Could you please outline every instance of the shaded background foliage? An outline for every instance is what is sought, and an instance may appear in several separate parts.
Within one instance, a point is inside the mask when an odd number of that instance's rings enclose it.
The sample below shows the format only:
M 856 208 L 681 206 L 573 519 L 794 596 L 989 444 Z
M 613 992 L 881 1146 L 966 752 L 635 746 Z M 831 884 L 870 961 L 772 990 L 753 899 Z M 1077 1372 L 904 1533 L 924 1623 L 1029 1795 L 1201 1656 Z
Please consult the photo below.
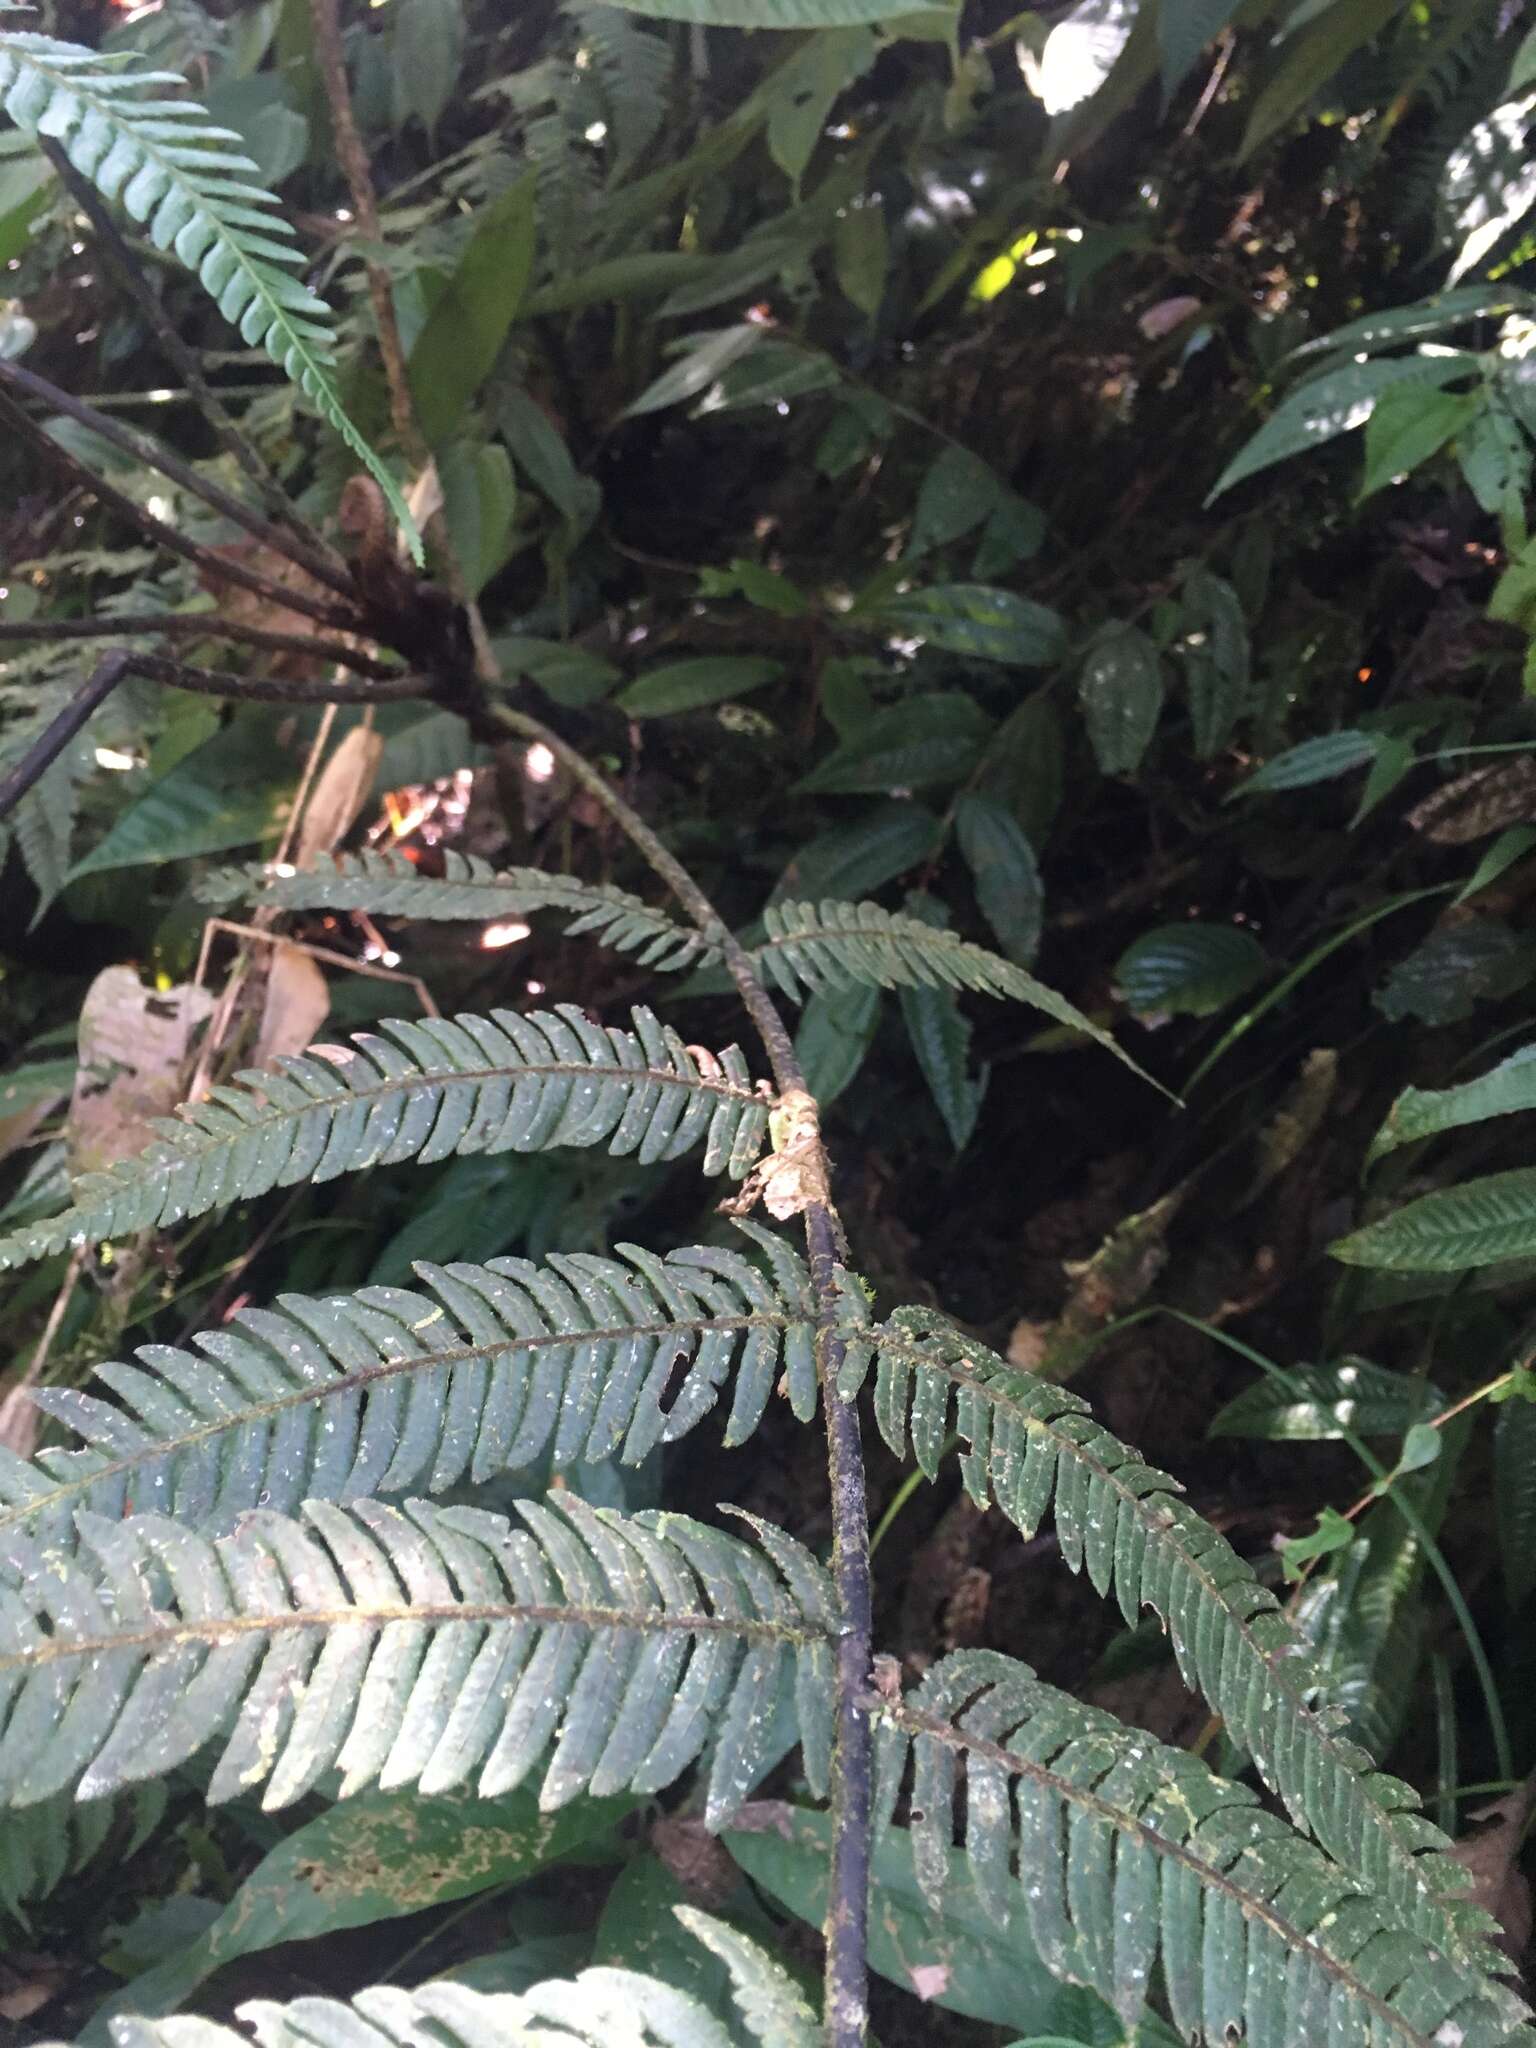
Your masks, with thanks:
M 1528 1391 L 1535 1232 L 1471 1274 L 1341 1266 L 1326 1246 L 1399 1199 L 1525 1163 L 1521 1120 L 1476 1124 L 1363 1169 L 1372 1136 L 1403 1089 L 1463 1082 L 1521 1044 L 1534 979 L 1528 493 L 1535 415 L 1524 136 L 1536 79 L 1523 3 L 993 7 L 775 36 L 654 21 L 612 7 L 391 0 L 352 21 L 347 61 L 384 208 L 383 251 L 453 533 L 509 679 L 603 761 L 743 929 L 769 900 L 871 895 L 1001 948 L 1119 1033 L 1181 1107 L 1036 1020 L 930 990 L 813 998 L 799 1026 L 863 1266 L 893 1299 L 933 1299 L 1019 1362 L 1076 1379 L 1107 1423 L 1174 1470 L 1247 1556 L 1313 1542 L 1297 1609 L 1349 1692 L 1358 1732 L 1428 1795 L 1452 1833 L 1532 1767 L 1536 1406 L 1483 1400 L 1426 1439 L 1411 1428 L 1490 1387 Z M 175 985 L 197 965 L 208 865 L 273 852 L 319 714 L 238 708 L 132 683 L 101 713 L 16 817 L 0 891 L 7 1224 L 49 1207 L 62 1182 L 75 1018 L 94 972 L 124 960 Z M 718 1229 L 688 1174 L 587 1158 L 450 1162 L 432 1175 L 299 1191 L 197 1226 L 69 1294 L 46 1370 L 73 1384 L 122 1340 L 177 1341 L 247 1297 L 404 1279 L 411 1258 L 608 1247 L 632 1233 Z M 880 1632 L 917 1669 L 945 1647 L 990 1643 L 1218 1761 L 1221 1747 L 1156 1636 L 1127 1636 L 1029 1546 L 873 1450 Z M 343 397 L 366 433 L 390 445 L 356 235 L 334 164 L 304 6 L 164 3 L 135 12 L 61 5 L 45 26 L 184 69 L 284 196 L 340 320 Z M 1 347 L 72 392 L 101 394 L 215 475 L 227 467 L 48 169 L 7 135 L 0 161 Z M 390 706 L 349 844 L 396 848 L 431 873 L 450 849 L 635 885 L 631 861 L 584 802 L 519 747 L 489 748 L 447 710 Z M 11 444 L 0 621 L 188 608 L 206 588 Z M 97 1993 L 189 1941 L 278 1837 L 274 1821 L 242 1815 L 157 1836 L 132 1885 L 161 1902 L 135 1934 L 130 1897 L 66 1890 L 33 1912 L 39 1950 L 72 1944 Z M 290 918 L 289 934 L 420 977 L 446 1011 L 557 992 L 602 1014 L 657 985 L 630 963 L 535 934 L 374 925 L 341 911 Z M 312 517 L 332 530 L 352 460 L 171 267 L 150 280 Z M 411 1934 L 438 1968 L 472 1947 L 562 1941 L 597 1880 L 570 1864 L 471 1919 L 425 1918 Z M 737 1457 L 731 1496 L 823 1546 L 828 1532 L 817 1446 L 785 1419 Z M 596 1952 L 638 1957 L 678 1871 L 754 1914 L 735 1864 L 693 1870 L 686 1841 L 612 1878 Z M 0 669 L 1 752 L 78 678 L 76 650 L 15 644 Z M 214 548 L 249 549 L 163 480 L 94 447 L 119 485 Z M 10 1285 L 0 1317 L 19 1372 L 59 1291 L 58 1265 Z M 331 1029 L 398 1007 L 398 985 L 331 971 Z M 701 973 L 665 994 L 686 1033 L 717 1043 L 724 980 Z M 292 1966 L 344 1991 L 377 1960 L 366 1930 Z M 1419 1532 L 1366 1493 L 1346 1428 L 1377 1442 Z M 673 1453 L 668 1501 L 712 1503 L 719 1459 L 699 1444 Z M 1317 1373 L 1315 1401 L 1266 1406 L 1253 1354 Z M 632 1506 L 660 1497 L 651 1465 L 572 1481 Z M 255 1012 L 228 1021 L 224 1067 L 259 1028 Z M 887 2038 L 925 2023 L 891 1993 Z

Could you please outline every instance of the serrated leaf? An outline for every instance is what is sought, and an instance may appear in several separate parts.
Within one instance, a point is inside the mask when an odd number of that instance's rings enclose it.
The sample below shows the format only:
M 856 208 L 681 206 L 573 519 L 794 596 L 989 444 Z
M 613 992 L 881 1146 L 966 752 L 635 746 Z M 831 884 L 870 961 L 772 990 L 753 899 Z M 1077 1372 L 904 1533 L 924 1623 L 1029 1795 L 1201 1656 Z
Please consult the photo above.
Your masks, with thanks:
M 1516 1051 L 1487 1073 L 1471 1081 L 1440 1090 L 1422 1090 L 1411 1086 L 1399 1096 L 1372 1142 L 1367 1161 L 1372 1162 L 1402 1145 L 1496 1117 L 1536 1108 L 1536 1044 Z
M 783 671 L 782 663 L 758 657 L 702 656 L 668 664 L 644 673 L 617 696 L 616 704 L 631 717 L 640 718 L 666 715 L 694 709 L 742 696 L 775 680 Z
M 1366 423 L 1384 393 L 1404 385 L 1437 388 L 1469 374 L 1478 366 L 1477 357 L 1459 354 L 1389 358 L 1351 364 L 1317 376 L 1290 393 L 1267 421 L 1228 464 L 1207 499 L 1207 505 L 1240 482 L 1289 457 L 1312 450 Z
M 1097 765 L 1104 774 L 1130 774 L 1138 767 L 1155 732 L 1163 700 L 1163 677 L 1156 647 L 1138 627 L 1115 623 L 1098 634 L 1084 658 L 1078 681 L 1078 695 Z
M 973 877 L 977 899 L 1005 954 L 1022 966 L 1029 966 L 1039 948 L 1043 917 L 1043 888 L 1034 849 L 1013 813 L 994 797 L 965 792 L 955 806 L 957 840 Z
M 902 1013 L 912 1047 L 957 1154 L 962 1153 L 972 1137 L 987 1083 L 987 1070 L 974 1077 L 969 1070 L 971 1028 L 952 990 L 905 986 L 899 993 Z
M 1495 1174 L 1420 1197 L 1387 1216 L 1333 1243 L 1331 1254 L 1345 1263 L 1401 1272 L 1459 1272 L 1536 1255 L 1536 1169 L 1524 1168 Z
M 1237 926 L 1190 922 L 1158 927 L 1131 943 L 1115 966 L 1115 979 L 1130 1007 L 1142 1015 L 1163 1012 L 1201 1016 L 1216 1012 L 1252 988 L 1269 971 L 1269 956 L 1253 934 Z

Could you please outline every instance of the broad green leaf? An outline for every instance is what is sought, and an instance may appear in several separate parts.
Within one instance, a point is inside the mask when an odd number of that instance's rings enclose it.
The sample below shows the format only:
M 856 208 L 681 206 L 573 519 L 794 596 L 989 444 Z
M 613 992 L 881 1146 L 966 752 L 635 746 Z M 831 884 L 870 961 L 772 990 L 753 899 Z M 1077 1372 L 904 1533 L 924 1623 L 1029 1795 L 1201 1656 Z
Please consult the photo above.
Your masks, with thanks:
M 877 712 L 851 739 L 839 747 L 795 785 L 798 793 L 831 794 L 890 793 L 959 780 L 972 769 L 992 724 L 970 696 L 959 692 L 941 692 L 913 697 Z
M 183 1953 L 139 1978 L 97 2014 L 85 2042 L 105 2042 L 107 2017 L 122 2009 L 149 2018 L 176 2011 L 204 1980 L 227 1962 L 283 1944 L 401 1917 L 532 1874 L 609 1830 L 635 1807 L 634 1797 L 584 1798 L 552 1813 L 540 1813 L 537 1790 L 525 1787 L 488 1799 L 465 1793 L 424 1797 L 417 1792 L 366 1792 L 347 1799 L 296 1830 L 263 1858 L 213 1926 Z
M 981 793 L 993 796 L 1013 810 L 1033 847 L 1043 848 L 1061 805 L 1064 787 L 1065 747 L 1061 719 L 1048 696 L 1040 692 L 1023 703 L 1005 720 L 991 740 L 975 785 Z
M 392 27 L 391 52 L 395 124 L 402 127 L 412 115 L 419 119 L 431 137 L 452 96 L 459 74 L 466 34 L 462 0 L 395 0 L 390 13 Z
M 1234 797 L 1294 790 L 1338 778 L 1375 759 L 1380 743 L 1380 736 L 1355 729 L 1346 729 L 1302 742 L 1271 759 L 1230 794 Z
M 1352 54 L 1375 37 L 1405 6 L 1408 0 L 1334 0 L 1319 17 L 1287 37 L 1281 45 L 1277 67 L 1255 100 L 1238 154 L 1241 162 L 1307 109 L 1315 94 L 1338 72 Z
M 979 584 L 940 585 L 888 599 L 879 606 L 876 623 L 893 634 L 914 636 L 939 649 L 1019 667 L 1051 667 L 1063 657 L 1066 645 L 1065 628 L 1060 616 L 1049 608 L 1001 589 Z
M 0 264 L 8 263 L 22 254 L 29 245 L 31 223 L 47 202 L 54 178 L 53 166 L 39 154 L 0 167 Z
M 1386 1370 L 1363 1359 L 1350 1357 L 1331 1364 L 1291 1366 L 1282 1380 L 1265 1375 L 1218 1411 L 1208 1427 L 1210 1436 L 1289 1441 L 1338 1440 L 1351 1433 L 1361 1436 L 1401 1436 L 1419 1419 L 1443 1404 L 1441 1394 L 1423 1379 Z
M 1202 1016 L 1218 1011 L 1253 987 L 1269 971 L 1269 957 L 1253 934 L 1235 925 L 1188 922 L 1158 927 L 1131 943 L 1115 966 L 1115 979 L 1131 1008 L 1141 1014 L 1165 1012 Z
M 1468 917 L 1435 929 L 1413 951 L 1395 965 L 1372 1002 L 1391 1023 L 1413 1018 L 1428 1025 L 1451 1024 L 1471 1017 L 1476 1002 L 1502 999 L 1527 983 L 1536 967 L 1536 946 L 1493 918 Z
M 775 896 L 816 901 L 828 897 L 852 901 L 873 895 L 880 888 L 933 858 L 939 849 L 942 826 L 932 811 L 912 801 L 891 801 L 874 806 L 856 820 L 818 835 L 798 850 L 776 885 Z
M 798 195 L 800 180 L 825 129 L 836 99 L 872 65 L 878 49 L 876 37 L 867 26 L 827 29 L 811 38 L 790 63 L 781 67 L 770 79 L 767 138 L 770 155 L 785 173 Z
M 1481 399 L 1474 393 L 1460 394 L 1405 383 L 1384 391 L 1370 414 L 1365 431 L 1365 470 L 1359 494 L 1362 500 L 1426 462 L 1459 432 L 1481 406 Z
M 674 1909 L 688 1904 L 691 1896 L 671 1870 L 655 1854 L 639 1854 L 619 1874 L 608 1891 L 593 1938 L 593 1960 L 599 1964 L 633 1969 L 691 1994 L 720 2017 L 729 2012 L 727 1970 L 679 1923 Z
M 103 840 L 74 865 L 74 876 L 183 858 L 253 844 L 275 831 L 291 799 L 298 763 L 274 747 L 275 719 L 262 713 L 240 718 L 187 755 L 119 816 Z
M 456 440 L 438 454 L 439 477 L 444 495 L 444 518 L 455 557 L 463 568 L 468 594 L 475 596 L 508 559 L 517 500 L 516 484 L 508 451 L 498 443 Z
M 1536 1591 L 1536 1398 L 1514 1398 L 1503 1403 L 1494 1434 L 1495 1495 L 1500 1553 L 1510 1608 L 1521 1609 Z
M 1455 905 L 1460 905 L 1496 880 L 1536 846 L 1536 826 L 1521 824 L 1506 828 L 1485 852 L 1473 872 L 1454 899 Z
M 1163 94 L 1165 106 L 1206 47 L 1227 27 L 1243 0 L 1160 0 L 1157 12 L 1158 37 L 1161 56 Z
M 1186 581 L 1182 599 L 1188 639 L 1184 651 L 1187 684 L 1196 756 L 1204 761 L 1213 758 L 1229 740 L 1248 703 L 1250 679 L 1249 635 L 1241 603 L 1231 583 L 1203 567 L 1197 567 Z
M 52 1102 L 71 1091 L 75 1082 L 76 1062 L 72 1057 L 33 1063 L 0 1075 L 0 1118 L 8 1118 L 38 1103 Z
M 807 1089 L 823 1107 L 835 1100 L 855 1078 L 870 1048 L 881 1014 L 881 991 L 873 984 L 855 984 L 845 989 L 818 992 L 807 998 L 795 1036 L 796 1052 L 805 1074 Z
M 509 635 L 492 642 L 500 671 L 509 682 L 524 676 L 556 702 L 576 709 L 602 699 L 622 680 L 622 672 L 615 664 L 576 645 L 521 635 Z
M 1374 1161 L 1400 1146 L 1454 1129 L 1536 1107 L 1536 1044 L 1516 1051 L 1487 1073 L 1471 1081 L 1439 1090 L 1406 1089 L 1397 1099 L 1371 1145 L 1367 1162 Z
M 1288 394 L 1268 420 L 1228 464 L 1207 498 L 1207 505 L 1240 482 L 1274 464 L 1315 448 L 1365 424 L 1384 393 L 1401 385 L 1441 386 L 1466 376 L 1477 367 L 1477 358 L 1460 352 L 1443 355 L 1394 357 L 1356 363 L 1316 376 Z
M 1295 348 L 1288 360 L 1297 362 L 1319 353 L 1357 353 L 1446 333 L 1478 319 L 1501 317 L 1515 311 L 1530 312 L 1536 304 L 1531 294 L 1512 287 L 1477 284 L 1438 294 L 1402 307 L 1367 314 Z
M 801 398 L 834 389 L 842 382 L 837 364 L 823 352 L 769 336 L 744 359 L 734 359 L 722 369 L 717 388 L 707 393 L 698 410 L 702 413 L 744 410 L 760 406 L 779 407 Z
M 690 658 L 649 670 L 621 692 L 615 701 L 630 717 L 642 718 L 686 711 L 744 695 L 773 681 L 783 672 L 781 663 L 758 657 L 703 656 Z
M 917 1875 L 911 1838 L 903 1828 L 879 1832 L 872 1846 L 869 1961 L 873 1971 L 910 1993 L 921 1983 L 933 2005 L 997 2025 L 1059 2036 L 1077 2042 L 1120 2042 L 1125 2033 L 1110 2011 L 1092 1992 L 1056 1981 L 1040 1959 L 1018 1917 L 1000 1940 L 997 1923 L 981 1901 L 969 1863 L 961 1850 L 950 1850 L 937 1912 L 929 1903 Z M 755 1826 L 729 1828 L 723 1838 L 734 1860 L 780 1907 L 817 1929 L 824 1918 L 832 1838 L 829 1816 L 800 1808 L 773 1805 Z
M 590 516 L 590 493 L 597 488 L 577 471 L 563 436 L 542 405 L 526 389 L 518 388 L 504 393 L 497 406 L 497 423 L 518 468 L 570 526 L 586 523 Z
M 1506 233 L 1527 215 L 1536 199 L 1536 164 L 1532 160 L 1529 140 L 1536 95 L 1528 92 L 1495 108 L 1472 128 L 1460 146 L 1447 158 L 1440 193 L 1440 211 L 1448 238 L 1460 244 L 1446 281 L 1452 286 L 1498 247 Z
M 906 553 L 910 559 L 944 546 L 974 529 L 990 515 L 1005 488 L 986 462 L 966 448 L 952 444 L 941 450 L 924 475 Z
M 765 330 L 755 323 L 745 323 L 688 338 L 672 367 L 662 373 L 625 409 L 623 417 L 634 417 L 682 403 L 702 394 L 718 381 L 725 369 L 765 341 Z
M 1154 735 L 1163 700 L 1163 676 L 1156 648 L 1147 635 L 1135 626 L 1115 623 L 1099 632 L 1085 655 L 1079 675 L 1078 692 L 1088 734 L 1100 772 L 1110 775 L 1135 773 Z
M 878 315 L 884 296 L 889 266 L 889 241 L 883 204 L 878 194 L 869 194 L 851 203 L 838 215 L 833 232 L 833 261 L 838 286 L 850 303 L 872 320 Z
M 994 797 L 967 792 L 959 798 L 954 815 L 958 842 L 973 877 L 978 902 L 1006 955 L 1024 967 L 1031 964 L 1038 949 L 1042 926 L 1043 890 L 1034 850 L 1012 811 Z
M 928 16 L 936 11 L 930 0 L 917 7 L 902 4 L 902 0 L 613 0 L 613 4 L 652 18 L 715 27 L 794 30 L 837 28 L 879 22 L 888 24 L 899 34 L 903 15 Z M 958 6 L 952 0 L 941 11 L 958 14 Z
M 1536 1255 L 1536 1168 L 1522 1168 L 1482 1177 L 1462 1185 L 1430 1193 L 1335 1242 L 1329 1250 L 1344 1263 L 1401 1272 L 1460 1272 Z
M 1501 518 L 1511 498 L 1522 499 L 1530 482 L 1533 463 L 1532 446 L 1500 390 L 1481 391 L 1468 419 L 1457 435 L 1455 452 L 1463 474 L 1480 507 L 1488 516 Z
M 522 300 L 530 275 L 534 244 L 534 185 L 531 177 L 522 180 L 482 209 L 456 269 L 432 310 L 411 351 L 408 369 L 418 420 L 428 445 L 435 448 L 447 439 L 494 366 Z

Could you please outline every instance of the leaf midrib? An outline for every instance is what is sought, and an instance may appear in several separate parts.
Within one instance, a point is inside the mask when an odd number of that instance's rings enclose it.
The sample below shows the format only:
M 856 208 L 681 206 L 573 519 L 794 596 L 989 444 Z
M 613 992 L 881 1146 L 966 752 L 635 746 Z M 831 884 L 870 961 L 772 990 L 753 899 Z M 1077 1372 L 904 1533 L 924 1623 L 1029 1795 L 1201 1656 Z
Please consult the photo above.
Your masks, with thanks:
M 732 1635 L 747 1640 L 802 1646 L 831 1640 L 829 1632 L 809 1627 L 798 1628 L 766 1618 L 733 1617 L 692 1610 L 634 1610 L 549 1603 L 431 1602 L 392 1606 L 302 1610 L 276 1614 L 217 1616 L 189 1623 L 179 1618 L 169 1627 L 134 1629 L 112 1635 L 64 1638 L 57 1636 L 22 1652 L 0 1652 L 0 1673 L 29 1673 L 63 1661 L 133 1650 L 164 1654 L 189 1643 L 206 1643 L 215 1648 L 259 1633 L 273 1636 L 305 1630 L 330 1631 L 352 1626 L 377 1631 L 397 1622 L 433 1626 L 460 1623 L 585 1627 L 596 1635 L 606 1629 L 637 1634 L 679 1633 Z

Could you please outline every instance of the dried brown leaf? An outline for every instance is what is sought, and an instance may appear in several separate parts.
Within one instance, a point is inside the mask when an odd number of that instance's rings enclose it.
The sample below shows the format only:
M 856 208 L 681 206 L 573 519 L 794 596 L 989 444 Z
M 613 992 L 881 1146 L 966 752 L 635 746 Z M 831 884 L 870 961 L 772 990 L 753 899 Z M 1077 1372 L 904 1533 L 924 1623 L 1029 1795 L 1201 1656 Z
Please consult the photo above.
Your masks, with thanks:
M 182 1072 L 195 1031 L 210 1015 L 215 1005 L 209 991 L 186 984 L 163 991 L 143 985 L 132 966 L 109 967 L 95 978 L 86 996 L 79 1023 L 79 1067 L 68 1119 L 67 1133 L 72 1171 L 97 1171 L 140 1152 L 155 1134 L 151 1119 L 169 1114 L 182 1096 Z
M 281 942 L 273 947 L 264 992 L 262 1015 L 252 1058 L 258 1066 L 284 1055 L 298 1053 L 314 1042 L 328 1014 L 330 1005 L 328 983 L 319 965 L 303 947 Z
M 1536 819 L 1536 757 L 1522 755 L 1512 761 L 1473 771 L 1440 787 L 1408 813 L 1408 823 L 1435 844 L 1466 844 L 1520 822 Z

